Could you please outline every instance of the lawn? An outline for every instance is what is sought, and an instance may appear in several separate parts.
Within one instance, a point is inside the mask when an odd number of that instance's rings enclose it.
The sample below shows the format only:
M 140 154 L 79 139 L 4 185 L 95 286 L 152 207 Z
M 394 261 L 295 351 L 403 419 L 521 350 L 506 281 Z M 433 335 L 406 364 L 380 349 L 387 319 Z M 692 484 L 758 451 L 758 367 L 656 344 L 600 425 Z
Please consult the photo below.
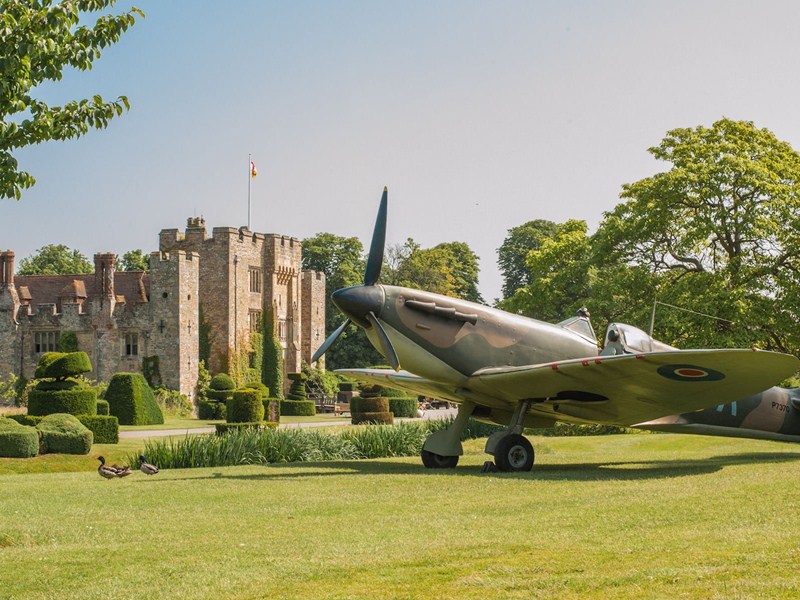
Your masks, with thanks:
M 0 559 L 11 568 L 0 569 L 0 598 L 359 598 L 376 597 L 395 598 L 665 598 L 796 598 L 800 594 L 798 512 L 800 508 L 800 448 L 789 444 L 670 435 L 624 435 L 586 438 L 533 438 L 538 463 L 530 474 L 481 474 L 478 469 L 485 459 L 480 439 L 466 444 L 466 454 L 455 471 L 425 471 L 417 458 L 163 471 L 150 479 L 138 472 L 123 480 L 104 481 L 94 472 L 0 476 L 3 504 L 0 514 Z

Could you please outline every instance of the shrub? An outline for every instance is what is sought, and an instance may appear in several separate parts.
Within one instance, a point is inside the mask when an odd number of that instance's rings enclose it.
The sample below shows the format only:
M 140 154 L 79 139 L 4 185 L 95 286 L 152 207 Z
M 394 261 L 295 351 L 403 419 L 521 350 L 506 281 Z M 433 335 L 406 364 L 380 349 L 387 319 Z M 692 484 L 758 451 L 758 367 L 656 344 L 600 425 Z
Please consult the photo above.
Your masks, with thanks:
M 163 414 L 155 399 L 153 393 L 141 373 L 117 373 L 112 378 L 106 393 L 106 398 L 110 406 L 110 414 L 117 417 L 121 425 L 141 425 L 160 424 L 164 422 Z
M 93 433 L 86 427 L 73 415 L 64 413 L 56 413 L 45 416 L 36 427 L 42 434 L 42 453 L 71 454 L 88 454 L 91 448 L 93 440 Z
M 66 354 L 62 352 L 45 352 L 39 359 L 34 374 L 34 379 L 41 379 L 47 377 L 46 372 L 50 365 L 57 360 Z
M 417 413 L 419 404 L 416 397 L 391 397 L 388 399 L 389 411 L 396 417 L 408 417 L 413 418 L 417 416 Z
M 162 385 L 162 378 L 160 372 L 160 360 L 158 355 L 153 355 L 151 356 L 144 356 L 142 360 L 142 373 L 148 384 L 154 389 Z
M 357 384 L 353 382 L 342 382 L 340 383 L 339 384 L 339 391 L 347 392 L 349 391 L 353 391 L 357 389 Z
M 204 420 L 209 420 L 226 419 L 226 405 L 224 402 L 210 401 L 202 401 L 198 403 L 198 418 Z
M 280 416 L 312 416 L 316 414 L 316 409 L 314 401 L 310 400 L 280 400 Z
M 39 432 L 33 427 L 21 425 L 16 421 L 0 416 L 0 457 L 17 458 L 29 458 L 37 455 L 39 448 Z
M 389 412 L 389 399 L 384 397 L 370 398 L 372 397 L 353 397 L 350 401 L 350 406 L 351 412 Z
M 184 417 L 191 416 L 194 407 L 188 397 L 178 391 L 162 387 L 155 390 L 154 394 L 156 401 L 164 413 L 170 415 Z
M 205 394 L 208 398 L 222 402 L 229 400 L 232 396 L 236 386 L 232 378 L 223 372 L 212 377 L 209 388 Z
M 274 312 L 270 306 L 263 311 L 262 322 L 262 352 L 261 379 L 275 397 L 282 399 L 284 395 L 283 384 L 283 350 L 276 334 L 276 328 Z
M 67 331 L 60 334 L 59 339 L 59 351 L 65 353 L 74 352 L 78 352 L 78 341 L 75 332 Z
M 60 380 L 54 380 L 44 379 L 37 382 L 33 389 L 41 391 L 68 390 L 84 387 L 83 383 L 74 379 Z
M 393 413 L 386 411 L 380 411 L 376 412 L 351 412 L 351 421 L 353 425 L 360 424 L 370 423 L 375 424 L 385 424 L 389 425 L 393 424 Z
M 11 419 L 22 425 L 34 427 L 45 417 L 39 416 L 35 416 L 24 414 L 15 414 L 13 415 L 8 415 L 7 418 Z
M 64 379 L 70 377 L 74 377 L 92 371 L 92 366 L 89 357 L 85 352 L 72 352 L 68 353 L 61 353 L 55 360 L 49 361 L 44 371 L 44 377 L 59 379 Z
M 109 405 L 108 401 L 98 399 L 96 403 L 97 408 L 96 413 L 98 415 L 109 415 Z
M 230 423 L 242 423 L 259 422 L 263 421 L 264 415 L 264 408 L 260 390 L 252 389 L 242 389 L 234 392 L 233 397 L 228 403 L 227 410 L 227 421 Z
M 262 399 L 270 397 L 270 392 L 268 387 L 264 384 L 258 381 L 251 381 L 242 386 L 240 389 L 252 389 L 260 391 Z
M 74 415 L 83 414 L 95 415 L 97 410 L 96 393 L 94 389 L 86 387 L 76 387 L 71 389 L 57 390 L 41 390 L 37 388 L 29 390 L 28 409 L 28 415 L 42 416 L 55 413 L 66 413 Z
M 264 409 L 264 420 L 271 422 L 279 422 L 281 411 L 281 400 L 276 398 L 265 398 L 262 402 Z
M 302 401 L 307 399 L 305 384 L 307 377 L 304 373 L 290 373 L 286 376 L 292 381 L 289 392 L 286 397 L 290 400 L 298 401 Z
M 93 442 L 96 444 L 117 444 L 119 441 L 119 423 L 117 417 L 105 415 L 78 415 L 76 418 L 86 427 L 92 432 L 94 437 Z
M 389 387 L 383 389 L 381 395 L 385 397 L 392 398 L 398 398 L 407 397 L 408 392 L 404 390 L 393 388 L 387 388 Z

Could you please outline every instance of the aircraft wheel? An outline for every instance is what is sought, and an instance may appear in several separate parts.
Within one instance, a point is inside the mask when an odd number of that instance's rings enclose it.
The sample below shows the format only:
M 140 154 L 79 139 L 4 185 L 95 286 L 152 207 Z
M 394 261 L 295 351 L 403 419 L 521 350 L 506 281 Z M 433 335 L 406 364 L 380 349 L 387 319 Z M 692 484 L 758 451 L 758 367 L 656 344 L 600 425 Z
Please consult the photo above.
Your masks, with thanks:
M 455 468 L 459 460 L 459 456 L 443 456 L 423 449 L 421 453 L 422 462 L 427 469 L 436 468 L 440 469 L 449 468 Z
M 500 471 L 507 472 L 526 472 L 531 470 L 534 462 L 534 451 L 532 445 L 524 436 L 517 434 L 509 434 L 501 439 L 497 444 L 494 455 L 496 465 Z

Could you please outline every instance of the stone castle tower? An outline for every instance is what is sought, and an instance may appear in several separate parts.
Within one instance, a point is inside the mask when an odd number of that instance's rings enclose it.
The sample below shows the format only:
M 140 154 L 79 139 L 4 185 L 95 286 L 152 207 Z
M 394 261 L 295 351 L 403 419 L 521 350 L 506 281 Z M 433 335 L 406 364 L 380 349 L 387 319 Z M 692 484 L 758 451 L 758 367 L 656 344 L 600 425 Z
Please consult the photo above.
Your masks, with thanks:
M 228 372 L 237 358 L 252 352 L 251 333 L 261 333 L 265 314 L 270 311 L 274 319 L 275 332 L 284 350 L 284 373 L 300 370 L 302 361 L 310 363 L 312 355 L 325 339 L 325 275 L 317 272 L 301 272 L 301 245 L 299 239 L 275 234 L 254 233 L 247 228 L 214 227 L 209 237 L 202 217 L 188 219 L 185 233 L 175 229 L 161 230 L 159 237 L 159 250 L 169 253 L 177 250 L 197 253 L 200 262 L 199 279 L 199 302 L 204 324 L 208 327 L 209 345 L 209 369 L 211 373 Z
M 103 253 L 94 255 L 94 274 L 14 276 L 14 252 L 0 252 L 0 374 L 18 373 L 30 379 L 42 353 L 59 350 L 61 336 L 68 332 L 76 337 L 78 350 L 87 352 L 94 368 L 89 378 L 106 381 L 116 372 L 141 371 L 143 357 L 156 357 L 163 385 L 192 397 L 196 386 L 198 342 L 197 327 L 199 270 L 196 253 L 178 251 L 168 254 L 154 253 L 151 257 L 151 272 L 116 272 L 115 254 Z

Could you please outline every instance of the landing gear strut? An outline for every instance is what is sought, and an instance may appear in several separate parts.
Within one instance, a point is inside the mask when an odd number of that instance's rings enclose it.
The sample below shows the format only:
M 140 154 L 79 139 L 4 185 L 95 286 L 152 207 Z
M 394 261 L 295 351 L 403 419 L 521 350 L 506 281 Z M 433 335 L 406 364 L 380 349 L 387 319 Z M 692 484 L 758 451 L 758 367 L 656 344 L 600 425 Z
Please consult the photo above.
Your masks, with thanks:
M 448 429 L 432 433 L 425 441 L 421 455 L 423 464 L 427 468 L 455 468 L 463 451 L 461 440 L 461 435 L 475 407 L 474 403 L 466 402 L 460 405 L 457 416 L 453 423 Z
M 504 472 L 527 472 L 531 470 L 534 462 L 534 451 L 532 445 L 522 434 L 525 416 L 531 404 L 531 400 L 522 400 L 517 405 L 513 414 L 507 430 L 494 433 L 488 438 L 485 449 L 486 453 L 494 455 L 497 469 Z

